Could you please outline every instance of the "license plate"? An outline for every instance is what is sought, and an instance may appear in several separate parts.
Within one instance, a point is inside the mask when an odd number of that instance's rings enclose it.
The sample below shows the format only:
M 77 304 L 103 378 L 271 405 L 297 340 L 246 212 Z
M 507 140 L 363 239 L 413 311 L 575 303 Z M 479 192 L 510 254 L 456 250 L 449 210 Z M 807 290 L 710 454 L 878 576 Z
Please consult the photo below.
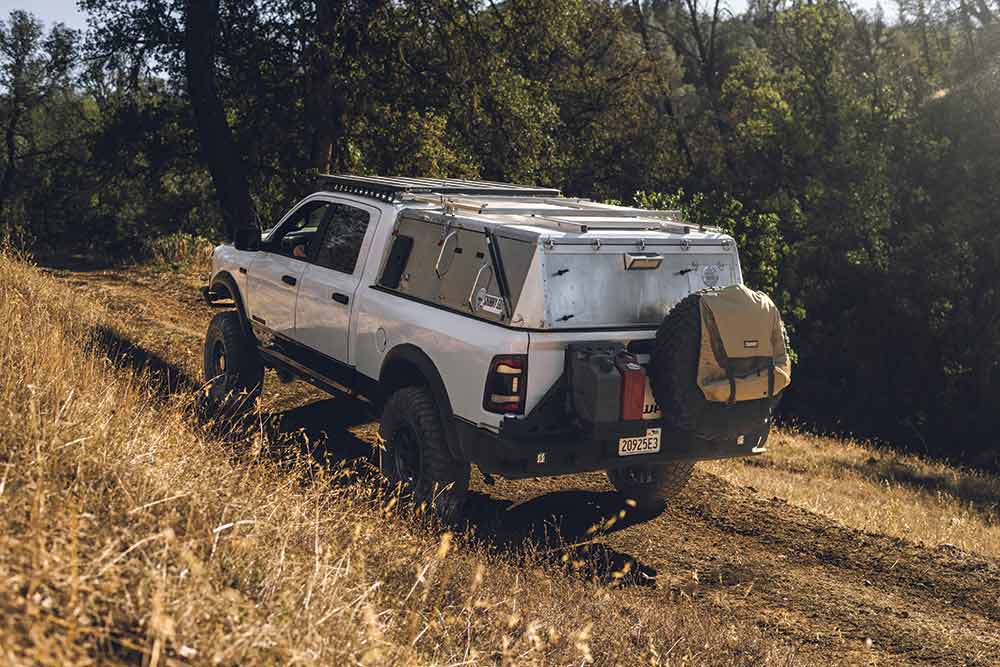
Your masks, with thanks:
M 618 444 L 618 452 L 619 456 L 629 456 L 656 453 L 660 451 L 661 441 L 661 428 L 651 428 L 646 430 L 645 436 L 637 436 L 620 438 Z

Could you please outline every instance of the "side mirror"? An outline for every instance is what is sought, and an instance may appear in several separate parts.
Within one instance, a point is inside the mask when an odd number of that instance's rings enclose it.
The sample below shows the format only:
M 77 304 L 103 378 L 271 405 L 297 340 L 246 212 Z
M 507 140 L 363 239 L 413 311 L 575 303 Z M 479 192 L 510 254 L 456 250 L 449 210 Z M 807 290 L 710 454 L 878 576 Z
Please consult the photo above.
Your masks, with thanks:
M 235 230 L 234 241 L 234 246 L 237 250 L 254 251 L 259 250 L 261 242 L 261 235 L 259 230 L 255 227 L 243 227 Z

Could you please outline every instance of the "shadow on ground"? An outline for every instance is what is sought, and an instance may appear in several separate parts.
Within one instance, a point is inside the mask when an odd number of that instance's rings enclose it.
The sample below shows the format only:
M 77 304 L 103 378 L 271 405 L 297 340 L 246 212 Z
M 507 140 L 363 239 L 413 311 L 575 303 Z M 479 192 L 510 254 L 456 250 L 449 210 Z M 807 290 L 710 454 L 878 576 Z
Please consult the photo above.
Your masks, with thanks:
M 629 507 L 619 493 L 570 490 L 548 493 L 518 504 L 476 492 L 471 493 L 466 508 L 466 527 L 473 539 L 485 544 L 495 551 L 517 557 L 534 555 L 584 579 L 623 585 L 655 586 L 657 571 L 628 554 L 617 551 L 599 541 L 601 537 L 645 520 Z
M 602 536 L 642 521 L 617 493 L 567 490 L 549 493 L 519 504 L 474 491 L 470 492 L 464 516 L 455 528 L 497 553 L 517 560 L 534 555 L 582 578 L 624 585 L 655 585 L 656 570 L 627 554 L 619 552 L 597 541 Z M 336 397 L 302 405 L 270 416 L 277 433 L 288 446 L 304 448 L 318 461 L 330 466 L 349 464 L 361 475 L 366 463 L 375 463 L 371 445 L 350 432 L 350 428 L 368 423 L 373 418 L 368 403 L 348 397 Z
M 269 413 L 263 416 L 264 422 L 269 425 L 270 435 L 287 446 L 294 446 L 309 453 L 316 461 L 328 466 L 372 460 L 372 447 L 348 429 L 373 421 L 370 405 L 361 400 L 347 396 L 339 396 L 304 404 L 293 408 Z
M 124 261 L 112 259 L 112 253 L 43 253 L 35 253 L 32 259 L 40 268 L 56 271 L 66 271 L 89 272 L 111 269 L 122 265 Z
M 150 385 L 160 397 L 165 398 L 180 391 L 194 391 L 202 384 L 189 375 L 180 367 L 166 360 L 160 356 L 138 345 L 114 329 L 103 325 L 98 325 L 91 328 L 90 337 L 92 348 L 95 353 L 106 357 L 118 366 L 148 375 Z

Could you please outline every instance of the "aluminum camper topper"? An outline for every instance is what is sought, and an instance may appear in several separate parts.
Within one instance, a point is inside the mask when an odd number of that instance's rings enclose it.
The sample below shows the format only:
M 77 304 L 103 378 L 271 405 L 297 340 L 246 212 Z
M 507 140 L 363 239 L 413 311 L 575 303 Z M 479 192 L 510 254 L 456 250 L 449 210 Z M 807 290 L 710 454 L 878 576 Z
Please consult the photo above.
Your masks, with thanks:
M 445 515 L 460 511 L 473 463 L 485 474 L 518 478 L 606 470 L 613 485 L 642 509 L 655 513 L 686 483 L 697 460 L 751 455 L 765 450 L 773 407 L 791 377 L 783 325 L 769 297 L 744 287 L 735 240 L 717 229 L 689 225 L 677 211 L 641 210 L 564 197 L 557 190 L 482 181 L 326 175 L 317 188 L 264 233 L 243 229 L 233 243 L 216 247 L 206 300 L 225 309 L 214 317 L 205 339 L 204 362 L 211 406 L 230 417 L 251 404 L 262 389 L 265 366 L 276 369 L 281 380 L 300 378 L 328 391 L 360 395 L 381 413 L 379 458 L 384 474 L 418 499 L 430 501 Z

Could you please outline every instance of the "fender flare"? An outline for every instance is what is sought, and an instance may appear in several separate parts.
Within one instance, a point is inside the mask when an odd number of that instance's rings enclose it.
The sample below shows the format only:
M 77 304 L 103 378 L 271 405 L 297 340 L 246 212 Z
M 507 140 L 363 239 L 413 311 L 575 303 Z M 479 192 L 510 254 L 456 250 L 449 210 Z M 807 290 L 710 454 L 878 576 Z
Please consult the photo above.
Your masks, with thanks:
M 458 458 L 462 458 L 459 451 L 459 441 L 454 422 L 454 414 L 445 384 L 435 364 L 425 352 L 413 344 L 405 343 L 393 347 L 383 360 L 379 375 L 377 404 L 380 411 L 387 397 L 397 390 L 407 386 L 422 385 L 427 386 L 433 397 L 439 413 L 451 453 Z
M 245 331 L 250 331 L 249 322 L 242 296 L 235 279 L 228 271 L 223 270 L 216 274 L 212 279 L 210 283 L 210 290 L 217 291 L 219 287 L 223 288 L 233 300 L 239 313 Z

